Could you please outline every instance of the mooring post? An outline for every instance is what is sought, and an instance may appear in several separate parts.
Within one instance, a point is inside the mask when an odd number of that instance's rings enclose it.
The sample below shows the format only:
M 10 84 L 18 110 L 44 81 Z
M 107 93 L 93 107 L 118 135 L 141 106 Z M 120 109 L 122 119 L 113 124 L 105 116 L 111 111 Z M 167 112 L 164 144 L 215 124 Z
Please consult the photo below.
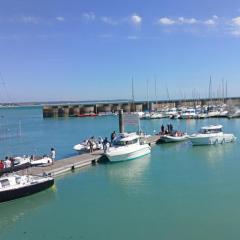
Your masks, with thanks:
M 123 109 L 120 109 L 119 112 L 119 131 L 120 133 L 124 133 L 124 124 L 123 113 Z

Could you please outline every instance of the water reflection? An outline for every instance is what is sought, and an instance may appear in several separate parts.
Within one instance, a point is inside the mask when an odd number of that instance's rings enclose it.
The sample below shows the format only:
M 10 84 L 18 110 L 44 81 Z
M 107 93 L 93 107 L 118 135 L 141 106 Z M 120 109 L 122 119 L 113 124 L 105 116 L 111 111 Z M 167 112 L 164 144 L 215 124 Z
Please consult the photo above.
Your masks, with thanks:
M 128 161 L 108 164 L 107 169 L 107 174 L 111 179 L 116 180 L 121 183 L 124 184 L 132 184 L 143 181 L 142 175 L 144 174 L 149 165 L 151 159 L 151 155 L 147 155 L 145 156 L 134 160 Z
M 35 194 L 34 195 L 22 198 L 12 201 L 4 203 L 0 203 L 0 231 L 4 230 L 7 226 L 9 227 L 10 225 L 15 223 L 22 219 L 26 215 L 30 213 L 34 210 L 39 209 L 43 206 L 47 204 L 48 204 L 54 200 L 56 196 L 54 187 L 49 189 L 43 192 Z
M 193 154 L 199 158 L 207 163 L 208 167 L 215 168 L 223 167 L 225 158 L 226 159 L 228 159 L 232 156 L 230 155 L 234 155 L 234 148 L 235 150 L 237 146 L 236 143 L 227 143 L 229 144 L 220 145 L 222 144 L 217 145 L 201 146 L 197 146 L 193 147 Z

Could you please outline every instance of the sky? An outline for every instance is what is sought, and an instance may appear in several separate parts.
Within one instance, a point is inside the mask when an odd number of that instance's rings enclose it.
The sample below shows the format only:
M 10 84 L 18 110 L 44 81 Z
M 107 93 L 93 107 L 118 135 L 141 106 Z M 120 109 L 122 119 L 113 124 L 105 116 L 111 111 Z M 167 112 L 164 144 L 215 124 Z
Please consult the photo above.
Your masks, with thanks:
M 227 96 L 239 96 L 240 86 L 240 1 L 232 0 L 225 1 L 221 0 L 123 0 L 119 1 L 101 0 L 43 0 L 39 1 L 27 0 L 0 0 L 0 102 L 94 100 L 128 99 L 132 97 L 132 78 L 134 82 L 134 93 L 137 100 L 153 99 L 207 97 L 210 75 L 212 79 L 212 95 L 217 97 L 221 95 L 226 82 L 228 87 Z

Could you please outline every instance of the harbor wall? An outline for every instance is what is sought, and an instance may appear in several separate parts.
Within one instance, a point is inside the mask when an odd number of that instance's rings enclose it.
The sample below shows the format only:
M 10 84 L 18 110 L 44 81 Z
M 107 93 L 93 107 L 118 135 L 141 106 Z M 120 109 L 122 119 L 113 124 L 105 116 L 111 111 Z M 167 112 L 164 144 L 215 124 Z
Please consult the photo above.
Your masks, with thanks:
M 202 106 L 207 105 L 220 105 L 224 103 L 230 106 L 235 106 L 240 107 L 240 97 L 233 98 L 228 98 L 223 100 L 221 99 L 203 99 L 195 100 L 191 99 L 179 100 L 152 101 L 146 102 L 148 101 L 126 102 L 99 103 L 83 104 L 79 104 L 73 103 L 75 104 L 53 105 L 45 105 L 43 108 L 43 118 L 66 117 L 71 117 L 78 116 L 81 114 L 96 114 L 103 113 L 116 112 L 123 108 L 123 112 L 150 111 L 154 111 L 161 110 L 165 108 L 182 107 L 194 107 L 198 105 Z

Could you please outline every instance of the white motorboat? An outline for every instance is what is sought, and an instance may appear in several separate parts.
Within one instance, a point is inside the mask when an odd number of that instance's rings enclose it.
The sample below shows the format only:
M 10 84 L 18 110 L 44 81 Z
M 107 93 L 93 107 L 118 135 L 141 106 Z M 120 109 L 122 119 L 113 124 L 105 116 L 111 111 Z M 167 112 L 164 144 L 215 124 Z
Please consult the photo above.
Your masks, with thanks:
M 177 108 L 173 108 L 169 109 L 165 114 L 167 118 L 168 117 L 172 119 L 174 119 L 179 118 L 179 114 L 177 110 Z
M 186 110 L 181 113 L 179 118 L 182 119 L 192 119 L 197 117 L 196 110 L 192 108 L 190 108 Z
M 221 125 L 209 125 L 211 126 L 206 126 L 201 128 L 200 133 L 193 134 L 188 137 L 191 141 L 193 146 L 194 145 L 206 145 L 221 144 L 226 143 L 233 142 L 237 139 L 236 138 L 233 134 L 227 134 L 222 132 L 223 126 Z
M 237 110 L 233 113 L 229 113 L 228 116 L 228 118 L 240 118 L 240 109 Z
M 207 113 L 207 117 L 210 118 L 219 117 L 220 116 L 220 112 L 216 110 L 212 110 Z
M 219 117 L 228 117 L 228 111 L 226 110 L 222 110 L 224 111 L 220 111 Z
M 31 166 L 45 166 L 49 165 L 53 163 L 53 161 L 51 157 L 44 155 L 46 156 L 31 156 L 30 159 Z
M 153 112 L 152 114 L 151 112 L 150 119 L 160 119 L 164 117 L 162 113 L 158 112 Z
M 188 140 L 188 135 L 185 133 L 180 133 L 180 134 L 176 132 L 177 133 L 171 134 L 165 134 L 161 136 L 160 137 L 159 141 L 157 142 L 164 143 L 169 143 L 180 142 Z
M 149 120 L 151 118 L 151 114 L 148 112 L 146 112 L 140 116 L 140 119 L 147 120 Z
M 110 147 L 106 153 L 106 157 L 112 162 L 114 162 L 130 160 L 149 154 L 151 152 L 151 148 L 148 144 L 142 143 L 140 141 L 140 136 L 135 133 L 122 133 L 117 136 L 114 142 L 112 147 Z
M 10 175 L 1 177 L 0 180 L 0 203 L 12 200 L 30 195 L 41 191 L 46 189 L 50 187 L 54 184 L 54 179 L 51 177 L 44 177 L 28 175 L 22 175 L 24 176 L 17 175 L 13 174 L 15 175 Z
M 52 164 L 52 158 L 50 158 L 50 157 L 46 155 L 41 156 L 37 156 L 31 155 L 33 156 L 21 156 L 23 157 L 19 156 L 14 158 L 14 160 L 21 163 L 24 162 L 28 163 L 32 166 L 46 166 Z

